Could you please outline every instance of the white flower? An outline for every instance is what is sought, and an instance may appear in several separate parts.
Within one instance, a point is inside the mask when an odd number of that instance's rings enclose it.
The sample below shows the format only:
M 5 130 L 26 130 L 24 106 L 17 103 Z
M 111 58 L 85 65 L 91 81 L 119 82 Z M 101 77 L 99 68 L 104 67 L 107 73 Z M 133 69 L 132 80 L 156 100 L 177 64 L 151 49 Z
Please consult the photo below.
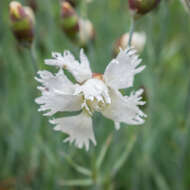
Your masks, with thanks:
M 96 142 L 92 126 L 92 121 L 91 117 L 94 111 L 101 112 L 106 117 L 114 121 L 116 130 L 120 128 L 120 123 L 123 122 L 132 125 L 142 124 L 144 122 L 143 117 L 147 116 L 137 107 L 146 103 L 141 100 L 142 89 L 132 93 L 128 96 L 123 96 L 119 90 L 133 86 L 134 76 L 145 68 L 145 66 L 137 67 L 141 61 L 136 54 L 135 50 L 131 49 L 124 50 L 126 51 L 121 50 L 117 57 L 110 62 L 103 74 L 92 73 L 92 72 L 87 58 L 82 49 L 80 53 L 80 61 L 79 63 L 69 51 L 65 51 L 63 55 L 57 53 L 53 53 L 53 59 L 44 60 L 47 65 L 57 66 L 60 70 L 54 75 L 48 71 L 39 71 L 36 80 L 42 84 L 38 88 L 43 95 L 36 99 L 36 103 L 40 104 L 39 111 L 46 111 L 44 115 L 51 116 L 58 112 L 70 111 L 69 112 L 81 110 L 80 114 L 75 116 L 58 118 L 50 120 L 50 123 L 55 124 L 55 130 L 64 132 L 69 135 L 64 141 L 75 142 L 75 145 L 79 148 L 85 146 L 87 151 L 89 148 L 90 139 L 96 146 Z M 76 80 L 76 83 L 71 82 L 66 76 L 63 69 L 67 70 L 73 75 Z

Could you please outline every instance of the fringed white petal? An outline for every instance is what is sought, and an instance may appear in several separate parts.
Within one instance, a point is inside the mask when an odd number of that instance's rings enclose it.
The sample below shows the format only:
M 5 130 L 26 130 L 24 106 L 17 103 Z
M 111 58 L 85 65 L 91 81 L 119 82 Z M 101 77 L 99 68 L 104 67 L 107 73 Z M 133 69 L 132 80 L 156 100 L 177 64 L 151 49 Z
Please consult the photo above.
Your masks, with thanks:
M 81 108 L 82 97 L 78 96 L 70 95 L 61 95 L 55 92 L 50 92 L 46 91 L 42 96 L 35 99 L 35 102 L 38 104 L 40 104 L 40 109 L 39 107 L 38 111 L 48 111 L 43 115 L 47 116 L 51 116 L 57 112 L 72 111 L 79 111 Z
M 40 71 L 38 72 L 39 78 L 38 77 L 34 78 L 43 85 L 38 87 L 42 94 L 43 95 L 35 99 L 35 103 L 40 104 L 40 107 L 38 111 L 47 111 L 44 115 L 50 116 L 56 113 L 56 112 L 65 111 L 77 111 L 81 109 L 81 107 L 82 97 L 73 95 L 73 94 L 75 90 L 75 85 L 70 81 L 67 78 L 62 70 L 58 70 L 60 71 L 54 76 L 51 72 L 45 71 Z
M 67 78 L 62 69 L 60 69 L 55 75 L 55 76 L 50 72 L 46 70 L 38 71 L 38 73 L 37 73 L 39 77 L 35 77 L 35 79 L 43 85 L 46 89 L 46 91 L 58 90 L 64 92 L 66 94 L 72 94 L 74 92 L 75 86 L 71 81 Z
M 127 49 L 124 51 L 125 50 L 120 50 L 120 52 L 117 57 L 110 62 L 105 71 L 104 75 L 104 79 L 107 85 L 115 89 L 122 89 L 130 87 L 133 85 L 134 75 L 142 71 L 145 67 L 146 66 L 143 66 L 136 68 L 140 63 L 141 61 L 136 54 L 136 51 L 133 49 Z
M 135 125 L 143 124 L 144 122 L 143 117 L 146 117 L 146 115 L 142 112 L 138 106 L 141 105 L 145 104 L 145 102 L 141 101 L 141 97 L 140 95 L 142 94 L 143 90 L 139 90 L 135 93 L 131 93 L 131 95 L 129 96 L 122 96 L 122 94 L 118 91 L 114 90 L 110 90 L 111 104 L 106 107 L 102 112 L 103 115 L 108 118 L 114 120 L 116 129 L 119 129 L 119 124 L 117 123 L 123 122 L 128 124 Z
M 96 146 L 96 141 L 95 139 L 93 130 L 92 125 L 92 121 L 91 117 L 84 112 L 82 112 L 82 113 L 76 116 L 69 117 L 65 117 L 52 120 L 49 122 L 56 125 L 54 129 L 58 131 L 61 131 L 69 135 L 64 141 L 65 142 L 74 142 L 76 147 L 81 148 L 83 148 L 84 145 L 87 151 L 89 149 L 90 139 Z
M 91 78 L 92 77 L 92 73 L 90 67 L 90 65 L 88 59 L 84 53 L 83 49 L 81 49 L 80 54 L 80 63 L 76 60 L 75 59 L 73 55 L 68 51 L 65 51 L 63 56 L 59 53 L 53 53 L 52 55 L 54 59 L 51 59 L 45 60 L 45 63 L 48 65 L 57 66 L 61 68 L 64 68 L 70 72 L 75 78 L 79 83 L 81 83 L 86 80 Z

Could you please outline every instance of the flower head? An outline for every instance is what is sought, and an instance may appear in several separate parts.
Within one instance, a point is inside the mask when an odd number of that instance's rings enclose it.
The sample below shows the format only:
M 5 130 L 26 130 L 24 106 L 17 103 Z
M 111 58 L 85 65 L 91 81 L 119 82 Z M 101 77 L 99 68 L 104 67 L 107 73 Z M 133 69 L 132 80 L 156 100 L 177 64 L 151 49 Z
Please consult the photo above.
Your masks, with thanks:
M 55 66 L 58 68 L 58 72 L 54 74 L 46 70 L 38 72 L 38 77 L 35 78 L 42 85 L 37 88 L 41 91 L 42 95 L 36 99 L 36 103 L 40 104 L 39 111 L 45 111 L 45 116 L 51 116 L 58 112 L 71 111 L 77 111 L 81 110 L 80 114 L 74 116 L 51 119 L 50 122 L 55 125 L 55 130 L 64 132 L 69 135 L 64 141 L 75 142 L 75 145 L 79 148 L 85 146 L 88 151 L 89 147 L 89 142 L 92 141 L 95 145 L 96 142 L 93 130 L 91 117 L 95 111 L 103 113 L 102 115 L 114 121 L 116 130 L 120 128 L 120 123 L 122 122 L 133 125 L 143 124 L 145 115 L 138 106 L 146 103 L 141 100 L 142 89 L 132 93 L 128 96 L 123 96 L 119 90 L 133 86 L 134 76 L 145 68 L 145 66 L 138 67 L 141 61 L 136 54 L 136 51 L 132 49 L 126 49 L 125 51 L 121 50 L 117 57 L 110 62 L 103 74 L 92 73 L 88 59 L 82 49 L 80 53 L 80 62 L 76 60 L 72 54 L 68 51 L 65 51 L 63 55 L 59 53 L 52 53 L 53 59 L 44 60 L 47 65 Z M 76 80 L 76 83 L 71 82 L 64 73 L 64 69 L 70 72 Z

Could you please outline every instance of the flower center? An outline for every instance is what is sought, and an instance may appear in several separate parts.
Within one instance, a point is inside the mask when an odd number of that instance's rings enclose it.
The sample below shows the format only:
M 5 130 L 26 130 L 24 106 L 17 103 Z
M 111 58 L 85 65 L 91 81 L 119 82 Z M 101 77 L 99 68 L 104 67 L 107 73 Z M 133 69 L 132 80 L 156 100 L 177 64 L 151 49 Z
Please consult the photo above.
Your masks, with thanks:
M 83 99 L 82 108 L 90 114 L 91 114 L 95 111 L 101 111 L 106 105 L 111 103 L 111 100 L 109 95 L 107 86 L 106 86 L 101 77 L 103 77 L 98 74 L 94 75 L 92 76 L 94 77 L 88 80 L 83 84 L 82 85 L 78 85 L 75 92 L 76 96 L 78 94 L 82 95 Z

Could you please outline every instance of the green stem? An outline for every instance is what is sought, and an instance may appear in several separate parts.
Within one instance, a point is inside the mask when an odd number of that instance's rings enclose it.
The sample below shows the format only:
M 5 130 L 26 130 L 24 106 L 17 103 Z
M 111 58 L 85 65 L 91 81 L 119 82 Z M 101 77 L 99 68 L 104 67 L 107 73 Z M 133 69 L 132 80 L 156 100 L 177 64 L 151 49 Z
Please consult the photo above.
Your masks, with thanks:
M 106 140 L 103 146 L 102 147 L 99 155 L 96 162 L 96 170 L 100 171 L 98 170 L 100 169 L 102 164 L 104 160 L 109 147 L 110 147 L 111 142 L 113 137 L 113 134 L 111 133 Z
M 185 112 L 184 110 L 185 114 L 184 113 L 185 117 L 184 115 L 184 120 L 187 124 L 188 118 L 189 113 L 190 111 L 190 107 L 189 109 L 190 105 L 190 98 L 189 100 L 190 94 L 190 81 L 189 79 L 188 89 L 187 90 L 187 94 L 185 102 Z
M 131 22 L 130 26 L 129 35 L 128 47 L 131 47 L 132 38 L 134 31 L 135 25 L 135 21 L 133 15 L 131 18 Z
M 82 0 L 81 4 L 82 2 L 81 9 L 81 14 L 84 19 L 88 18 L 87 17 L 87 4 L 86 0 Z
M 124 152 L 120 154 L 119 158 L 115 164 L 113 166 L 111 175 L 112 177 L 113 178 L 123 166 L 128 159 L 128 158 L 130 155 L 132 151 L 134 146 L 137 139 L 137 138 L 136 134 L 135 136 L 132 136 L 124 151 L 122 151 Z
M 38 70 L 37 61 L 37 56 L 36 56 L 34 43 L 33 43 L 29 50 L 30 52 L 31 57 L 32 61 L 33 69 L 34 67 L 34 71 L 36 74 Z

